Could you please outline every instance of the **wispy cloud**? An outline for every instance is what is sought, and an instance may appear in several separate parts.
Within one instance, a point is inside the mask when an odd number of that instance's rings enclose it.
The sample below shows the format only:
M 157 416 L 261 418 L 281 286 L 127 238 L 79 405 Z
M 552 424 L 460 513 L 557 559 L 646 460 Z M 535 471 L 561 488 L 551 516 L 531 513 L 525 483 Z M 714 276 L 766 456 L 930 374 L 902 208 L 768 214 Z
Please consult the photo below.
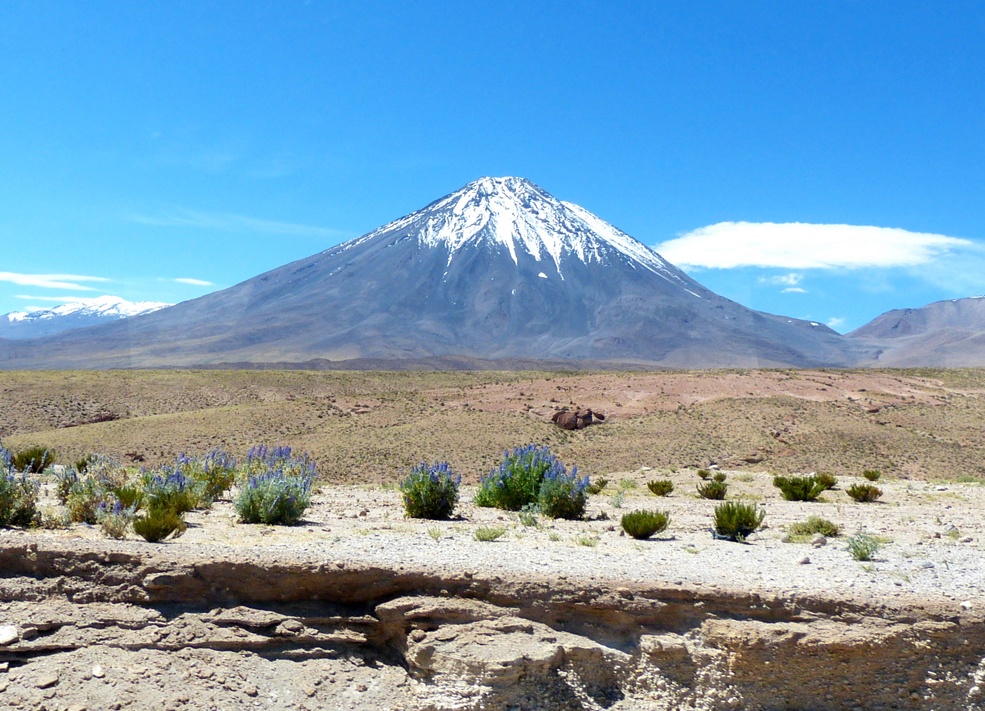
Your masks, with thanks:
M 835 317 L 830 317 L 826 323 L 827 326 L 833 329 L 836 329 L 845 322 L 845 318 Z
M 184 227 L 203 229 L 213 229 L 231 232 L 250 232 L 296 236 L 309 236 L 335 238 L 348 237 L 348 233 L 334 229 L 297 223 L 270 220 L 231 213 L 213 213 L 182 209 L 160 215 L 133 214 L 128 216 L 129 220 L 136 223 L 155 226 Z
M 749 267 L 806 269 L 910 267 L 927 263 L 940 256 L 976 245 L 971 240 L 930 233 L 913 232 L 896 228 L 830 224 L 724 222 L 700 228 L 658 245 L 655 250 L 677 266 L 722 269 Z
M 95 276 L 64 274 L 31 274 L 4 272 L 0 272 L 0 282 L 7 282 L 22 286 L 52 289 L 61 289 L 73 291 L 95 291 L 95 289 L 78 282 L 96 282 L 100 283 L 109 282 L 110 279 Z
M 793 293 L 804 294 L 809 292 L 801 287 L 789 287 L 781 290 L 781 293 Z
M 41 301 L 56 303 L 61 303 L 80 302 L 85 300 L 78 295 L 48 296 L 29 295 L 19 294 L 12 297 L 20 300 Z
M 778 275 L 766 277 L 759 277 L 759 284 L 777 285 L 790 287 L 794 287 L 802 281 L 804 275 L 797 273 L 791 273 L 784 275 Z
M 172 280 L 177 283 L 196 286 L 212 286 L 216 285 L 213 282 L 194 278 L 176 278 Z

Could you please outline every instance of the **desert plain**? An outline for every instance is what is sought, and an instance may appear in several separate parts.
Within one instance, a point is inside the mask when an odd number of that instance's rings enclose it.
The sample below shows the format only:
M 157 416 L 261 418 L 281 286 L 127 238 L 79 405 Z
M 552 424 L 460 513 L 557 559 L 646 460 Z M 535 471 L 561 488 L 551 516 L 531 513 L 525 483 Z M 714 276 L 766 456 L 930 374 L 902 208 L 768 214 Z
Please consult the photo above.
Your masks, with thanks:
M 97 451 L 131 465 L 152 467 L 220 447 L 240 458 L 254 443 L 285 444 L 312 455 L 320 471 L 314 504 L 298 527 L 239 524 L 229 500 L 190 515 L 186 534 L 160 544 L 105 539 L 97 527 L 0 531 L 0 696 L 7 708 L 576 709 L 981 709 L 985 685 L 985 450 L 985 371 L 973 370 L 604 372 L 61 371 L 0 373 L 0 441 L 12 450 L 38 444 L 53 448 L 64 465 Z M 535 520 L 471 504 L 476 485 L 508 449 L 532 442 L 547 445 L 568 465 L 608 485 L 591 498 L 584 521 Z M 398 483 L 416 462 L 446 460 L 463 478 L 461 502 L 452 521 L 431 522 L 404 518 Z M 727 473 L 730 497 L 764 508 L 766 526 L 743 544 L 711 539 L 712 502 L 695 496 L 700 468 Z M 813 503 L 783 501 L 772 476 L 820 471 L 837 476 L 840 484 Z M 622 535 L 618 519 L 635 508 L 668 511 L 672 521 L 666 531 L 644 542 Z M 562 407 L 588 407 L 607 416 L 604 424 L 569 433 L 552 426 L 549 416 Z M 881 471 L 879 502 L 856 504 L 844 492 L 867 468 Z M 832 520 L 843 532 L 824 541 L 790 535 L 790 527 L 812 515 Z M 861 529 L 881 544 L 872 561 L 855 561 L 844 540 Z M 658 477 L 675 482 L 669 497 L 652 496 L 645 485 Z M 503 529 L 496 541 L 477 541 L 479 527 Z

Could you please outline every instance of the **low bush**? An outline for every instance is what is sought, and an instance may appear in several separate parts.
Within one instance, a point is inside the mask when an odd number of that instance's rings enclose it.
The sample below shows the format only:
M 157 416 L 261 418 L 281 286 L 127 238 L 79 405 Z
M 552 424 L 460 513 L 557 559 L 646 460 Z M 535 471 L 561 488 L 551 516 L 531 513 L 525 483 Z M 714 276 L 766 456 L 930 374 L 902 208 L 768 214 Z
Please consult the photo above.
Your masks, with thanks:
M 621 519 L 621 528 L 629 535 L 635 539 L 642 540 L 650 537 L 665 530 L 669 524 L 670 517 L 667 512 L 638 510 L 623 515 Z
M 506 533 L 506 529 L 501 527 L 487 527 L 486 526 L 477 528 L 474 532 L 474 539 L 481 542 L 491 542 L 501 537 Z
M 146 472 L 143 477 L 144 490 L 142 500 L 143 507 L 147 509 L 166 509 L 171 510 L 180 515 L 199 507 L 201 501 L 198 489 L 193 482 L 178 469 L 165 466 L 156 472 Z
M 287 475 L 280 471 L 275 471 L 250 478 L 240 491 L 234 502 L 234 506 L 241 522 L 274 525 L 293 525 L 299 522 L 310 505 L 312 477 Z
M 90 464 L 97 461 L 97 455 L 89 454 L 77 460 L 72 467 L 79 473 L 84 473 Z
M 587 492 L 591 495 L 595 495 L 599 494 L 603 490 L 604 490 L 608 483 L 608 480 L 604 477 L 599 477 L 596 482 L 589 485 Z
M 833 475 L 827 472 L 818 472 L 813 475 L 815 481 L 826 490 L 833 489 L 837 484 L 837 478 Z
M 795 476 L 789 477 L 775 476 L 773 480 L 774 487 L 779 488 L 784 499 L 790 501 L 796 501 L 813 502 L 827 489 L 812 476 Z
M 540 485 L 538 495 L 538 505 L 541 512 L 550 518 L 570 520 L 575 520 L 583 518 L 588 495 L 587 490 L 589 483 L 588 477 L 578 478 L 577 473 L 577 467 L 573 467 L 569 474 L 562 469 L 553 468 L 546 473 Z
M 712 477 L 712 480 L 716 482 L 723 483 L 727 480 L 727 475 L 723 472 L 715 472 Z
M 647 487 L 654 495 L 663 497 L 669 495 L 674 489 L 674 484 L 668 479 L 661 480 L 656 480 L 648 482 Z
M 176 538 L 182 535 L 187 528 L 187 524 L 183 521 L 182 515 L 172 509 L 166 508 L 152 507 L 147 509 L 143 516 L 135 518 L 132 522 L 134 532 L 149 542 L 154 543 L 162 541 L 170 536 Z
M 853 499 L 858 502 L 871 502 L 881 497 L 883 492 L 878 488 L 871 484 L 854 484 L 846 489 L 846 493 Z
M 39 486 L 37 482 L 27 477 L 25 473 L 11 473 L 5 469 L 0 472 L 0 527 L 16 526 L 21 527 L 27 527 L 37 524 L 40 520 L 37 504 Z
M 214 449 L 202 458 L 190 457 L 185 454 L 179 456 L 174 469 L 187 477 L 194 484 L 198 506 L 207 508 L 229 490 L 235 482 L 236 472 L 236 461 L 221 449 Z
M 248 452 L 246 461 L 241 470 L 242 476 L 247 479 L 273 472 L 279 472 L 287 477 L 306 478 L 313 480 L 316 476 L 316 465 L 305 452 L 295 456 L 290 446 L 279 446 L 271 448 L 264 444 L 253 446 Z
M 716 506 L 714 513 L 714 529 L 717 537 L 738 542 L 742 542 L 761 525 L 765 517 L 765 512 L 759 509 L 754 505 L 731 501 Z
M 10 462 L 10 466 L 16 471 L 28 473 L 40 473 L 53 464 L 55 460 L 55 452 L 43 446 L 33 446 L 13 453 Z
M 858 561 L 867 561 L 872 560 L 879 548 L 879 543 L 877 539 L 860 531 L 849 538 L 847 542 L 847 550 L 854 559 Z
M 539 506 L 535 504 L 528 504 L 521 509 L 518 513 L 518 519 L 523 526 L 530 527 L 537 527 L 539 524 L 538 519 L 538 515 L 540 512 Z
M 61 504 L 66 504 L 68 496 L 72 489 L 79 482 L 79 471 L 73 468 L 66 468 L 55 473 L 55 488 L 56 496 Z
M 110 490 L 122 506 L 137 511 L 143 507 L 145 491 L 144 487 L 140 481 L 129 481 L 110 489 Z
M 867 480 L 871 482 L 875 482 L 881 477 L 881 473 L 877 470 L 863 470 L 862 476 Z
M 498 508 L 510 511 L 520 511 L 525 505 L 537 503 L 541 484 L 548 473 L 561 474 L 566 473 L 565 467 L 546 446 L 528 445 L 504 453 L 503 459 L 499 467 L 481 480 L 474 502 L 477 506 Z
M 795 536 L 812 536 L 819 533 L 827 537 L 836 537 L 840 535 L 840 527 L 829 520 L 816 516 L 811 516 L 805 521 L 792 524 L 789 528 L 789 533 Z
M 727 492 L 728 486 L 726 482 L 713 480 L 697 486 L 697 492 L 701 498 L 713 500 L 724 500 Z
M 711 476 L 711 471 L 707 469 L 697 469 L 697 475 L 703 480 L 708 480 Z
M 91 477 L 86 476 L 78 478 L 70 488 L 65 500 L 71 522 L 77 523 L 96 524 L 98 520 L 97 512 L 101 504 L 108 504 L 111 500 L 111 493 L 102 486 L 100 482 Z
M 408 517 L 413 518 L 439 520 L 450 518 L 458 501 L 461 477 L 453 474 L 446 461 L 429 465 L 425 463 L 418 464 L 400 484 L 405 512 Z
M 97 509 L 96 516 L 101 529 L 107 537 L 120 540 L 126 537 L 126 533 L 134 518 L 135 510 L 124 506 L 117 500 L 111 504 L 102 503 Z

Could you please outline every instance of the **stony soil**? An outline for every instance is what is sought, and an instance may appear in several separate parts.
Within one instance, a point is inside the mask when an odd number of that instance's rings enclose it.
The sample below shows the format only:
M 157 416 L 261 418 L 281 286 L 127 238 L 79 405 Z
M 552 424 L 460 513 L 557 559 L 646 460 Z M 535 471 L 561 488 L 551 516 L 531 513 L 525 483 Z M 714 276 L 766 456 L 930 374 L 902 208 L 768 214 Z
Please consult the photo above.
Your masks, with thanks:
M 238 524 L 229 501 L 189 515 L 190 528 L 183 537 L 157 545 L 134 539 L 111 541 L 86 525 L 51 531 L 0 530 L 0 706 L 13 709 L 679 709 L 981 709 L 985 675 L 985 526 L 981 519 L 985 490 L 982 485 L 883 479 L 881 502 L 859 505 L 845 495 L 848 477 L 816 503 L 783 502 L 766 472 L 730 472 L 730 495 L 764 507 L 767 527 L 744 544 L 713 540 L 709 528 L 714 503 L 694 497 L 695 471 L 643 469 L 611 474 L 608 488 L 590 500 L 588 520 L 520 522 L 518 515 L 473 507 L 467 486 L 456 519 L 439 523 L 405 519 L 395 487 L 324 485 L 302 526 L 282 528 Z M 641 508 L 669 511 L 671 528 L 649 541 L 636 541 L 619 533 L 620 514 Z M 787 536 L 789 525 L 815 514 L 841 525 L 845 535 L 816 544 Z M 872 562 L 856 562 L 846 551 L 845 536 L 861 528 L 881 539 L 882 547 Z M 667 475 L 677 487 L 669 497 L 650 496 L 644 483 Z M 480 526 L 506 529 L 496 542 L 478 542 L 474 534 Z

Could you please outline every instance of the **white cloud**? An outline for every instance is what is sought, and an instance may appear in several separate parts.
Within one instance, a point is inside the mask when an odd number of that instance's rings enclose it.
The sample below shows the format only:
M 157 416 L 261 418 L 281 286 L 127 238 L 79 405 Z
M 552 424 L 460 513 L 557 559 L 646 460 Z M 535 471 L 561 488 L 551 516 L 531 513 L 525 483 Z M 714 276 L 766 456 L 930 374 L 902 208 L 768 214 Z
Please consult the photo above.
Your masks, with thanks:
M 7 282 L 22 286 L 29 286 L 39 288 L 62 289 L 76 291 L 95 291 L 95 288 L 82 285 L 77 282 L 107 282 L 111 280 L 105 278 L 92 276 L 65 274 L 29 274 L 5 272 L 0 272 L 0 282 Z
M 724 222 L 700 228 L 658 245 L 655 249 L 665 258 L 678 266 L 724 269 L 739 267 L 756 267 L 798 269 L 821 268 L 904 267 L 924 264 L 952 251 L 974 246 L 973 241 L 938 234 L 913 232 L 896 228 L 829 224 Z
M 129 215 L 128 220 L 141 224 L 158 226 L 200 228 L 236 232 L 244 231 L 295 236 L 308 236 L 332 238 L 348 237 L 348 233 L 334 229 L 297 223 L 276 221 L 230 213 L 212 213 L 181 209 L 162 215 Z
M 789 287 L 782 290 L 781 289 L 781 293 L 796 293 L 800 294 L 809 293 L 806 289 L 799 287 Z
M 830 317 L 826 323 L 827 326 L 833 329 L 835 329 L 846 321 L 844 318 L 834 317 Z
M 790 273 L 790 274 L 759 278 L 759 283 L 764 284 L 794 287 L 802 281 L 804 275 L 796 273 Z
M 173 281 L 177 283 L 196 286 L 214 286 L 214 283 L 209 281 L 199 279 L 191 278 L 175 278 Z

